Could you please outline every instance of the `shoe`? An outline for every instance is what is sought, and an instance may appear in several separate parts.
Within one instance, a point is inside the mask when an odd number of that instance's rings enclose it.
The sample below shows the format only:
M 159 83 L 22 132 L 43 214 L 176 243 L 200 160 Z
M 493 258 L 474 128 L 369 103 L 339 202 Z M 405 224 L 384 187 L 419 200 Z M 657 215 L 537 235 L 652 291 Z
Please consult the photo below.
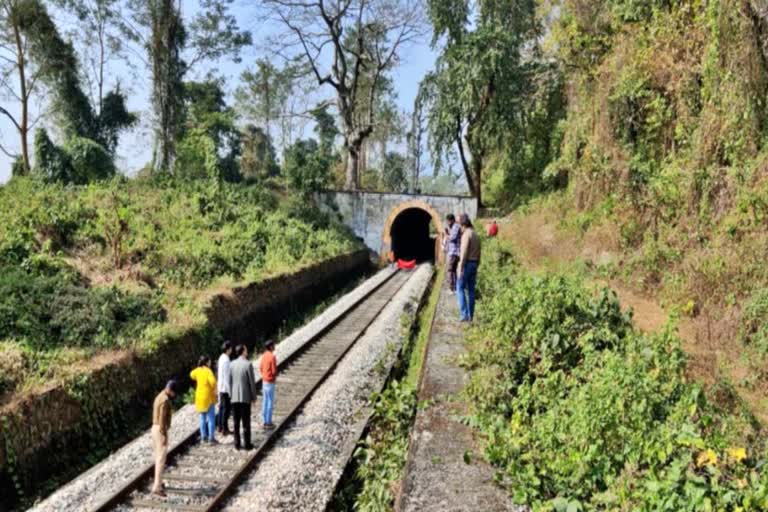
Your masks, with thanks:
M 237 450 L 241 450 L 243 449 L 242 446 L 238 445 L 234 445 L 234 448 Z
M 160 490 L 153 490 L 152 493 L 153 495 L 164 498 L 168 496 L 167 495 L 166 492 L 162 489 L 158 489 Z
M 226 429 L 222 431 L 221 430 L 221 435 L 226 437 L 232 435 L 232 432 L 230 430 Z
M 208 440 L 209 444 L 215 445 L 220 444 L 216 439 L 212 439 Z
M 248 451 L 253 450 L 255 448 L 254 445 L 250 444 L 245 446 L 244 449 Z
M 275 428 L 275 426 L 273 423 L 266 423 L 262 425 L 265 430 L 267 430 Z

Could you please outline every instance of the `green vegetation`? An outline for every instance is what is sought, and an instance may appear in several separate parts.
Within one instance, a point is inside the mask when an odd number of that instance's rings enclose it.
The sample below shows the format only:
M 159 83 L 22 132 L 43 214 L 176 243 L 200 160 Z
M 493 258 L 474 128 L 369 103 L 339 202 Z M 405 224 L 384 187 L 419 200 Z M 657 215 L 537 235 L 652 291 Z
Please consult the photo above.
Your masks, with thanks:
M 170 332 L 198 325 L 204 321 L 203 310 L 207 296 L 237 283 L 254 282 L 347 252 L 357 245 L 345 228 L 299 201 L 282 201 L 265 187 L 222 184 L 203 180 L 191 182 L 117 179 L 84 187 L 45 185 L 30 179 L 16 178 L 0 189 L 0 369 L 0 391 L 11 391 L 40 378 L 52 378 L 74 370 L 97 350 L 124 348 L 151 349 Z
M 498 242 L 486 243 L 487 269 L 480 273 L 479 290 L 483 298 L 476 324 L 469 334 L 469 352 L 463 362 L 472 374 L 464 393 L 471 408 L 469 421 L 485 435 L 485 456 L 499 468 L 498 479 L 518 502 L 531 504 L 535 510 L 764 510 L 768 505 L 768 481 L 762 468 L 768 457 L 764 438 L 749 410 L 725 383 L 709 402 L 699 386 L 686 379 L 686 359 L 671 329 L 652 335 L 641 334 L 633 327 L 630 314 L 622 312 L 615 294 L 609 291 L 590 292 L 578 278 L 555 274 L 531 275 L 519 269 L 508 249 Z

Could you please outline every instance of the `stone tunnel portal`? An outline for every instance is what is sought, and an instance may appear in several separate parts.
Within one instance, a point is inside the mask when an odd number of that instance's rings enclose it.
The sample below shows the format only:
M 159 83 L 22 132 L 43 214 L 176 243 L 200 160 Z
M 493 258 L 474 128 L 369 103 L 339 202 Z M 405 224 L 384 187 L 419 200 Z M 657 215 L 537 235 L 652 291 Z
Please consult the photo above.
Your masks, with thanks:
M 424 209 L 413 207 L 402 210 L 391 223 L 390 234 L 392 251 L 395 259 L 415 260 L 419 263 L 436 259 L 436 249 L 438 244 L 436 227 L 433 223 L 432 215 Z

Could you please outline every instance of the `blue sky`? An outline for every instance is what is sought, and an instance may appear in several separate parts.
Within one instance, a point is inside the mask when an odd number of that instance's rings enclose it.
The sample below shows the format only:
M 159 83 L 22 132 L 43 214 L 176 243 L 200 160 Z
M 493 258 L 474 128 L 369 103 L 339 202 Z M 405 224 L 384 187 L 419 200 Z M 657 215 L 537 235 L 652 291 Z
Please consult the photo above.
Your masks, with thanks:
M 151 157 L 152 140 L 150 123 L 149 88 L 149 73 L 140 62 L 136 61 L 129 65 L 120 62 L 112 66 L 112 79 L 120 81 L 122 86 L 129 94 L 129 108 L 140 114 L 141 122 L 137 128 L 123 135 L 118 151 L 118 168 L 130 175 L 143 166 Z M 392 73 L 398 97 L 397 101 L 401 110 L 411 111 L 420 80 L 434 66 L 435 56 L 429 45 L 429 34 L 424 40 L 405 48 L 401 55 L 401 65 Z M 238 83 L 240 73 L 263 54 L 258 48 L 263 46 L 265 35 L 280 28 L 258 19 L 252 8 L 239 3 L 233 10 L 241 26 L 252 31 L 255 46 L 244 51 L 242 63 L 236 64 L 230 61 L 213 63 L 218 75 L 223 76 L 229 93 L 233 93 Z M 8 119 L 3 116 L 0 120 L 0 140 L 7 147 L 18 150 L 18 135 Z M 5 155 L 0 153 L 0 182 L 6 182 L 10 177 L 11 160 Z M 70 20 L 59 17 L 60 29 L 64 32 L 78 29 Z M 316 93 L 332 98 L 333 92 L 327 85 Z M 16 112 L 15 105 L 1 98 L 3 107 Z M 198 2 L 186 0 L 184 4 L 192 6 Z M 207 69 L 201 69 L 197 77 L 204 75 Z M 43 117 L 40 124 L 45 124 Z

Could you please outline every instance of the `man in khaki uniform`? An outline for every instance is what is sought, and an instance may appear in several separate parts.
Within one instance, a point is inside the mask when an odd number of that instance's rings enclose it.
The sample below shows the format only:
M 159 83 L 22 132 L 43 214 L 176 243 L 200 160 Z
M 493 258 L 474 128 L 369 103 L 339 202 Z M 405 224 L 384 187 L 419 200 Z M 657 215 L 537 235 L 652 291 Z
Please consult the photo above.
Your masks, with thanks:
M 172 413 L 171 400 L 176 397 L 177 385 L 175 380 L 170 380 L 166 385 L 165 389 L 158 394 L 154 401 L 153 407 L 152 424 L 152 436 L 155 460 L 155 478 L 152 493 L 162 497 L 166 496 L 165 492 L 163 488 L 162 477 L 166 460 L 168 445 L 168 433 L 171 423 Z

